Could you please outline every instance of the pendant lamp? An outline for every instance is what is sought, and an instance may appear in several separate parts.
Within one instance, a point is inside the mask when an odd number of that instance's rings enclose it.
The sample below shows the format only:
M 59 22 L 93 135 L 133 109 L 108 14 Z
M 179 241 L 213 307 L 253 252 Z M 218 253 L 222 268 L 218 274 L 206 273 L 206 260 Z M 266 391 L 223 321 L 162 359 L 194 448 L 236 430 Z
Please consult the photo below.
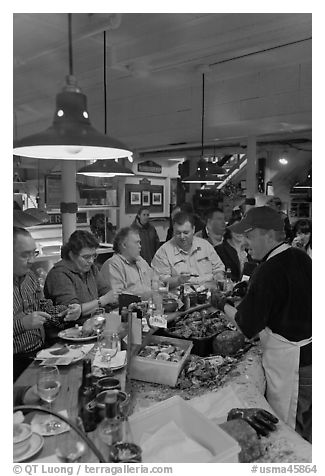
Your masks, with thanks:
M 311 172 L 310 170 L 305 181 L 301 181 L 303 182 L 298 182 L 293 186 L 293 190 L 304 190 L 312 189 L 312 183 Z
M 56 105 L 54 117 L 52 125 L 47 129 L 42 132 L 26 137 L 14 143 L 14 153 L 18 155 L 35 158 L 44 159 L 77 160 L 97 159 L 101 160 L 128 157 L 133 153 L 122 142 L 107 136 L 95 129 L 90 123 L 86 95 L 81 92 L 73 75 L 72 36 L 71 21 L 72 15 L 71 12 L 68 16 L 69 48 L 69 74 L 66 78 L 66 84 L 61 92 L 56 95 Z
M 85 166 L 76 173 L 87 176 L 94 177 L 104 177 L 125 176 L 131 176 L 135 175 L 131 170 L 117 163 L 113 160 L 109 160 L 105 161 L 101 160 L 102 161 L 97 161 L 92 164 Z
M 225 175 L 224 170 L 217 164 L 209 162 L 204 159 L 204 126 L 205 104 L 204 97 L 205 99 L 205 75 L 203 72 L 202 77 L 202 104 L 201 127 L 201 157 L 198 163 L 197 170 L 193 175 L 187 177 L 182 180 L 183 183 L 221 183 L 222 179 Z
M 102 177 L 127 176 L 131 176 L 135 175 L 131 170 L 125 167 L 118 163 L 114 160 L 97 160 L 97 161 L 80 169 L 77 173 L 82 175 L 101 178 Z M 104 80 L 103 82 L 104 86 L 104 125 L 105 135 L 107 132 L 107 77 L 106 70 L 107 72 L 106 63 L 106 31 L 104 31 L 104 47 L 103 52 L 104 64 L 103 62 Z

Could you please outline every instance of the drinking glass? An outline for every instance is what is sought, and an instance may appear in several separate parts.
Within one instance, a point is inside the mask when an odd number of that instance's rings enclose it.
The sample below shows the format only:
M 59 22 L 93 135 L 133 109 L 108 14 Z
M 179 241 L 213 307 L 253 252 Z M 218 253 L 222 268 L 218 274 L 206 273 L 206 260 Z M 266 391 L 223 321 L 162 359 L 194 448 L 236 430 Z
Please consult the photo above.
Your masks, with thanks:
M 59 435 L 56 442 L 56 449 L 55 451 L 56 455 L 61 462 L 66 463 L 80 462 L 89 450 L 86 444 L 74 430 L 70 428 L 69 434 Z M 82 421 L 80 417 L 76 417 L 75 419 L 72 419 L 73 423 L 82 431 L 85 433 L 84 427 Z
M 106 363 L 110 364 L 111 358 L 115 356 L 118 350 L 118 347 L 119 339 L 118 335 L 119 334 L 115 333 L 104 332 L 98 335 L 98 342 L 100 353 L 102 357 L 102 361 Z
M 56 398 L 60 390 L 61 385 L 60 374 L 57 366 L 42 366 L 39 371 L 37 385 L 37 390 L 39 395 L 41 399 L 49 405 L 49 409 L 51 412 L 51 404 Z M 61 423 L 56 419 L 52 417 L 52 418 L 47 424 L 47 428 L 48 432 L 54 432 L 61 427 Z

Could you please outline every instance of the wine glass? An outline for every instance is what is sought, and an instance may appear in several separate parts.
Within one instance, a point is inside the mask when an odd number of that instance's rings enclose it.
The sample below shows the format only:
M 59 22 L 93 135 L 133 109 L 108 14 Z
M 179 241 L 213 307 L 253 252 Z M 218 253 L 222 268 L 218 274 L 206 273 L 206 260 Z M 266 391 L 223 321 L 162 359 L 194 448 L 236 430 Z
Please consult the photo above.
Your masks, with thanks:
M 56 449 L 55 451 L 56 455 L 61 462 L 66 463 L 80 462 L 82 458 L 87 454 L 88 448 L 86 444 L 75 431 L 71 429 L 68 435 L 58 435 L 56 443 Z M 72 419 L 73 422 L 79 429 L 85 433 L 84 427 L 82 421 L 80 417 L 76 417 L 75 419 Z
M 98 341 L 100 353 L 102 358 L 102 362 L 103 362 L 107 363 L 109 367 L 110 366 L 110 362 L 112 358 L 113 357 L 117 354 L 119 338 L 117 333 L 114 333 L 104 332 L 98 336 Z
M 51 412 L 51 404 L 56 398 L 60 390 L 61 384 L 60 378 L 60 374 L 57 366 L 51 366 L 43 366 L 39 371 L 37 385 L 37 390 L 40 397 L 43 401 L 49 404 L 49 409 Z M 47 431 L 51 433 L 54 432 L 61 427 L 61 423 L 56 419 L 52 417 L 52 419 L 46 424 Z

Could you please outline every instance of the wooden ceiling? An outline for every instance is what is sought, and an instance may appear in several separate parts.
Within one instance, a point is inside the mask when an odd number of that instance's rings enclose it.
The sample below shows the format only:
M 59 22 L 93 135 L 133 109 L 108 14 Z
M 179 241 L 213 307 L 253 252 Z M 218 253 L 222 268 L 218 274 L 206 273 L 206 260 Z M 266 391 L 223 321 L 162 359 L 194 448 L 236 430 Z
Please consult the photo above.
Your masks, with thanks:
M 237 14 L 200 13 L 156 14 L 151 13 L 137 14 L 75 14 L 72 19 L 74 73 L 83 92 L 87 95 L 91 124 L 104 132 L 103 45 L 103 31 L 107 31 L 108 129 L 110 135 L 125 142 L 135 152 L 172 149 L 180 145 L 192 147 L 199 144 L 201 135 L 201 93 L 202 71 L 205 71 L 206 89 L 205 143 L 218 145 L 243 140 L 253 134 L 260 140 L 274 137 L 303 138 L 311 135 L 311 52 L 312 14 L 275 13 Z M 61 90 L 68 72 L 68 25 L 67 14 L 49 13 L 15 13 L 13 20 L 14 133 L 18 138 L 40 131 L 49 126 L 53 119 L 55 95 Z

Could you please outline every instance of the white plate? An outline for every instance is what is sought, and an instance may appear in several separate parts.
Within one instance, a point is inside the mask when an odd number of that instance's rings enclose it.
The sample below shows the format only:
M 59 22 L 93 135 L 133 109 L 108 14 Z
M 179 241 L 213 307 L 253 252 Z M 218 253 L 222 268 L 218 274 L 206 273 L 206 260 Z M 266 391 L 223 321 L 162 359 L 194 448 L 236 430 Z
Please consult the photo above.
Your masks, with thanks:
M 46 349 L 49 353 L 48 357 L 42 357 L 42 353 L 44 353 L 44 350 L 42 350 L 36 355 L 35 360 L 39 360 L 41 365 L 69 365 L 79 361 L 84 358 L 87 352 L 80 351 L 78 354 L 73 357 L 71 355 L 71 351 L 74 349 L 69 349 L 69 345 L 68 347 L 69 351 L 67 353 L 60 355 L 51 354 L 51 349 Z M 56 347 L 52 349 L 56 351 Z M 72 355 L 76 354 L 74 352 Z
M 13 460 L 13 462 L 16 463 L 21 462 L 32 457 L 33 456 L 43 447 L 44 441 L 43 437 L 37 433 L 33 433 L 31 437 L 29 449 L 23 454 L 19 456 L 15 457 L 14 455 Z
M 59 337 L 64 340 L 76 342 L 85 342 L 93 340 L 97 338 L 97 336 L 96 334 L 92 336 L 84 337 L 80 337 L 74 336 L 69 335 L 71 331 L 72 328 L 69 329 L 60 331 L 58 334 Z M 77 335 L 80 329 L 80 327 L 78 331 L 76 328 L 76 333 Z M 66 335 L 66 334 L 68 330 L 68 335 Z

